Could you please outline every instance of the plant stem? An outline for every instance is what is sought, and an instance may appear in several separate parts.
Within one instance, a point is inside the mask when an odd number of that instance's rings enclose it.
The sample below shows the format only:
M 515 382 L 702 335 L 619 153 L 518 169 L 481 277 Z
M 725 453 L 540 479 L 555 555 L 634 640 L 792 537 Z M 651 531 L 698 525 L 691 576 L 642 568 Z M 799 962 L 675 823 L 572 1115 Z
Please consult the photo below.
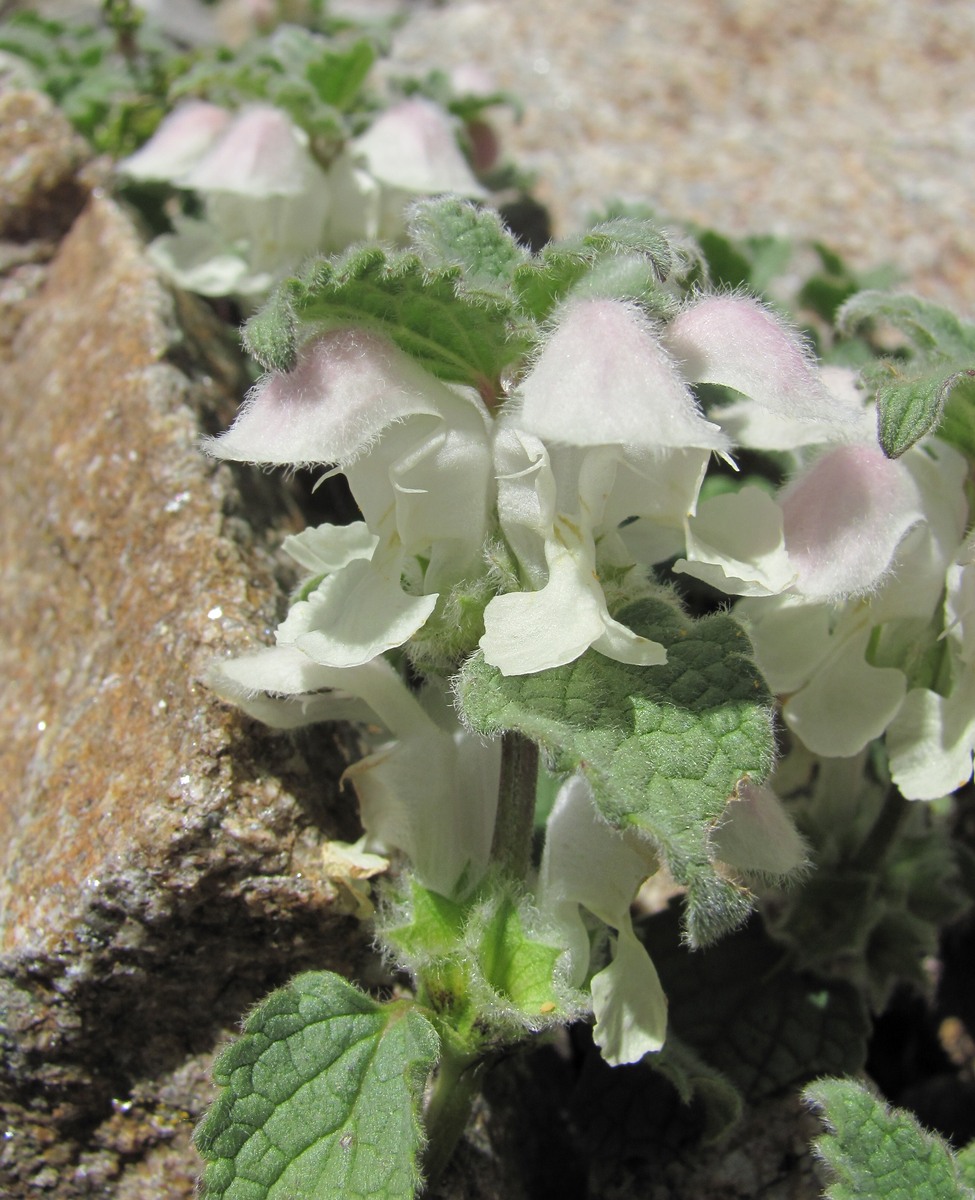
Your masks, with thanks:
M 868 870 L 876 869 L 885 857 L 890 847 L 899 835 L 903 825 L 911 809 L 911 802 L 907 801 L 895 787 L 891 786 L 888 790 L 878 817 L 862 845 L 856 857 L 857 864 L 861 869 Z
M 446 1050 L 441 1059 L 425 1111 L 425 1126 L 428 1140 L 424 1157 L 424 1172 L 428 1184 L 436 1182 L 449 1161 L 467 1125 L 475 1097 L 479 1091 L 484 1062 L 473 1063 Z
M 492 861 L 500 866 L 510 876 L 519 880 L 526 879 L 530 867 L 538 770 L 538 748 L 536 744 L 519 733 L 505 732 L 502 738 L 502 755 L 498 807 L 491 853 Z

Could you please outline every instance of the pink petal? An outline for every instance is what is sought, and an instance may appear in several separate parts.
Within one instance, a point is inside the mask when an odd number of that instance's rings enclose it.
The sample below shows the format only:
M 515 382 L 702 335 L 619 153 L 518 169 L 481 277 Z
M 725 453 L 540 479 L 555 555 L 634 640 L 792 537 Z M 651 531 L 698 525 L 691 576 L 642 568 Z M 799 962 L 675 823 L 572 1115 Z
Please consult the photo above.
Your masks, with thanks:
M 241 111 L 220 139 L 185 178 L 183 186 L 202 191 L 212 191 L 261 196 L 298 194 L 310 187 L 324 184 L 324 175 L 310 157 L 306 135 L 295 126 L 283 111 L 269 105 L 253 105 Z
M 292 371 L 270 373 L 251 390 L 231 429 L 219 437 L 204 439 L 204 449 L 216 457 L 252 463 L 302 465 L 333 463 L 346 466 L 360 456 L 388 425 L 412 415 L 440 416 L 446 407 L 456 403 L 458 398 L 386 338 L 359 328 L 329 330 L 305 344 Z
M 231 112 L 209 102 L 194 100 L 179 106 L 163 120 L 150 140 L 137 152 L 119 164 L 119 170 L 135 179 L 166 181 L 178 184 L 215 142 L 231 120 Z
M 785 490 L 781 497 L 786 549 L 798 572 L 797 590 L 809 598 L 832 598 L 864 592 L 874 588 L 890 568 L 897 548 L 907 531 L 922 519 L 919 493 L 910 474 L 902 464 L 887 459 L 877 445 L 843 446 L 827 453 Z
M 754 299 L 711 295 L 691 304 L 666 327 L 664 340 L 672 355 L 679 361 L 686 376 L 692 381 L 725 385 L 745 394 L 778 415 L 809 420 L 835 419 L 847 423 L 852 419 L 847 406 L 830 396 L 799 337 Z
M 723 450 L 728 444 L 718 427 L 706 421 L 648 319 L 635 305 L 616 300 L 588 299 L 567 303 L 556 328 L 519 388 L 521 407 L 518 425 L 548 442 L 579 446 L 618 444 L 641 449 L 696 447 Z
M 364 157 L 370 173 L 385 184 L 421 195 L 430 195 L 450 192 L 469 197 L 482 197 L 487 194 L 474 177 L 458 145 L 451 119 L 445 111 L 427 99 L 410 99 L 386 110 L 354 144 L 355 149 Z

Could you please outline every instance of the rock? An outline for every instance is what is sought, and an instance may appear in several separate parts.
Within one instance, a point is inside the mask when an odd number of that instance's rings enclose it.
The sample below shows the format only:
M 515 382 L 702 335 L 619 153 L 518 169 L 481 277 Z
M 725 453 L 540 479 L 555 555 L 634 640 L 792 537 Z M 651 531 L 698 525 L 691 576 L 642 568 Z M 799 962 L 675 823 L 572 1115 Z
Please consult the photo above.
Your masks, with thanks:
M 197 449 L 199 434 L 225 426 L 245 385 L 226 327 L 203 304 L 169 291 L 148 263 L 132 221 L 109 196 L 85 185 L 76 142 L 52 119 L 48 146 L 32 148 L 34 167 L 19 161 L 24 149 L 0 115 L 0 205 L 8 264 L 31 239 L 56 238 L 60 221 L 70 228 L 47 264 L 39 254 L 31 282 L 7 313 L 17 338 L 0 339 L 0 622 L 0 771 L 5 793 L 0 811 L 0 1097 L 6 1132 L 0 1151 L 0 1192 L 7 1196 L 190 1197 L 199 1165 L 188 1137 L 210 1094 L 206 1071 L 213 1051 L 249 1005 L 297 970 L 310 966 L 355 973 L 365 954 L 357 925 L 330 912 L 332 894 L 320 878 L 318 846 L 324 836 L 355 836 L 352 803 L 334 798 L 346 750 L 328 731 L 302 742 L 266 732 L 215 701 L 199 682 L 213 656 L 243 650 L 277 621 L 282 592 L 272 549 L 283 530 L 304 523 L 281 484 L 213 465 Z M 17 112 L 51 114 L 37 97 L 12 101 Z

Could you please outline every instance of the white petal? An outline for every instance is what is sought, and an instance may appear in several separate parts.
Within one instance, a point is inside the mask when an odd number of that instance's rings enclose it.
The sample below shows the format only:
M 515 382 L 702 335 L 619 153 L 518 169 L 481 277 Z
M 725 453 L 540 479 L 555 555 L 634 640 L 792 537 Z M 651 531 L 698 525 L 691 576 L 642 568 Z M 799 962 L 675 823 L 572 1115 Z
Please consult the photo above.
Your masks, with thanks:
M 596 1021 L 592 1036 L 604 1059 L 613 1066 L 638 1062 L 647 1054 L 659 1051 L 664 1044 L 667 1022 L 667 1001 L 654 966 L 646 950 L 634 934 L 629 918 L 619 930 L 613 961 L 590 981 Z
M 718 859 L 740 870 L 775 875 L 787 875 L 802 867 L 808 861 L 805 845 L 777 795 L 767 786 L 756 784 L 746 779 L 740 783 L 712 835 L 712 847 Z
M 873 408 L 864 404 L 864 395 L 854 386 L 858 373 L 852 369 L 820 364 L 819 377 L 836 404 L 821 418 L 802 417 L 774 410 L 747 397 L 717 409 L 711 414 L 737 445 L 763 450 L 792 450 L 811 445 L 855 441 L 868 443 L 876 439 L 876 414 Z M 841 405 L 845 413 L 843 419 L 835 421 L 836 405 Z
M 203 439 L 204 450 L 217 457 L 255 463 L 302 465 L 334 463 L 346 466 L 364 454 L 382 431 L 409 416 L 424 415 L 439 417 L 457 401 L 455 396 L 389 340 L 367 330 L 358 328 L 329 330 L 303 345 L 293 371 L 270 373 L 250 392 L 232 428 L 219 437 Z
M 148 142 L 131 156 L 120 161 L 117 170 L 135 179 L 178 184 L 225 130 L 231 119 L 232 113 L 207 101 L 193 100 L 178 106 L 164 119 Z
M 484 612 L 485 632 L 479 643 L 487 662 L 497 667 L 504 675 L 530 674 L 572 662 L 591 646 L 617 660 L 642 665 L 660 665 L 666 661 L 666 652 L 660 644 L 636 634 L 611 618 L 596 574 L 594 548 L 571 521 L 559 517 L 554 536 L 546 542 L 548 581 L 539 591 L 506 593 L 491 599 Z
M 578 910 L 580 905 L 616 930 L 628 923 L 630 907 L 642 883 L 657 870 L 657 863 L 648 843 L 616 831 L 598 816 L 589 786 L 581 776 L 572 776 L 560 789 L 547 823 L 544 849 L 536 894 L 539 906 L 561 929 L 570 953 L 569 980 L 577 986 L 584 978 L 589 962 L 589 940 Z
M 235 250 L 229 246 L 218 230 L 207 221 L 180 219 L 175 222 L 175 233 L 159 235 L 148 246 L 149 259 L 167 276 L 182 288 L 204 296 L 230 296 L 249 290 L 253 283 L 243 249 Z M 273 282 L 269 277 L 258 281 L 266 288 Z
M 353 670 L 327 667 L 314 662 L 293 645 L 278 645 L 233 659 L 213 664 L 207 678 L 208 685 L 220 695 L 236 704 L 252 715 L 278 727 L 290 727 L 318 720 L 346 719 L 349 715 L 348 698 L 352 696 L 364 702 L 375 716 L 397 737 L 432 733 L 436 727 L 391 665 L 382 657 Z M 274 701 L 275 696 L 292 697 L 293 701 Z M 267 720 L 264 712 L 276 719 Z
M 339 570 L 355 559 L 371 559 L 379 538 L 371 532 L 364 522 L 353 522 L 343 527 L 327 523 L 314 527 L 309 527 L 297 534 L 287 536 L 282 543 L 282 549 L 293 559 L 313 574 L 328 574 Z
M 830 757 L 848 757 L 857 753 L 873 739 L 882 735 L 902 704 L 906 691 L 906 679 L 901 671 L 889 668 L 876 668 L 866 663 L 865 654 L 872 630 L 867 628 L 840 644 L 831 658 L 783 708 L 784 721 L 812 752 Z
M 921 687 L 909 691 L 900 710 L 887 730 L 886 742 L 893 781 L 907 799 L 932 800 L 950 794 L 969 781 L 972 775 L 975 740 L 975 673 L 966 669 L 948 698 Z
M 386 109 L 366 131 L 352 143 L 352 151 L 364 161 L 373 176 L 384 183 L 420 195 L 433 195 L 447 192 L 480 199 L 487 194 L 473 175 L 457 143 L 451 116 L 431 101 L 415 97 Z
M 398 574 L 383 569 L 374 562 L 357 559 L 339 571 L 326 577 L 305 603 L 308 607 L 301 617 L 313 623 L 309 631 L 297 633 L 290 614 L 278 631 L 280 638 L 290 640 L 315 661 L 327 666 L 354 667 L 366 663 L 389 650 L 401 646 L 420 629 L 436 607 L 437 595 L 410 596 L 401 589 Z
M 547 449 L 539 439 L 513 426 L 503 415 L 498 424 L 494 441 L 494 457 L 497 486 L 497 512 L 505 540 L 517 559 L 526 583 L 536 588 L 543 586 L 548 570 L 545 554 L 545 541 L 550 536 L 555 517 L 556 486 Z
M 735 615 L 744 621 L 753 646 L 756 661 L 772 692 L 783 694 L 798 691 L 809 679 L 820 663 L 828 657 L 834 645 L 831 635 L 830 610 L 826 605 L 804 605 L 789 597 L 744 601 L 737 606 Z
M 635 305 L 617 300 L 585 299 L 568 302 L 561 311 L 555 330 L 519 387 L 521 427 L 550 443 L 583 446 L 620 444 L 639 449 L 699 447 L 723 451 L 729 444 L 718 428 L 703 418 L 690 392 L 647 318 Z
M 724 385 L 743 393 L 779 416 L 820 422 L 831 421 L 837 425 L 859 423 L 849 406 L 828 392 L 800 339 L 757 301 L 741 297 L 708 296 L 692 303 L 666 326 L 664 340 L 671 354 L 679 361 L 687 379 Z
M 349 150 L 345 148 L 328 168 L 327 178 L 331 204 L 322 244 L 323 251 L 337 253 L 358 242 L 375 240 L 388 235 L 382 228 L 383 186 L 365 169 L 357 166 Z
M 697 514 L 688 521 L 687 540 L 687 559 L 678 560 L 673 566 L 674 572 L 688 574 L 730 594 L 746 596 L 764 596 L 782 593 L 796 581 L 797 571 L 785 549 L 782 511 L 771 496 L 759 488 L 746 486 L 738 492 L 717 496 L 700 504 Z
M 627 518 L 641 517 L 668 527 L 683 535 L 686 519 L 694 513 L 710 455 L 706 449 L 658 449 L 641 451 L 625 450 L 619 457 L 618 467 L 602 518 L 603 526 L 616 525 Z
M 412 737 L 357 762 L 344 773 L 353 783 L 359 798 L 361 818 L 372 845 L 398 849 L 409 856 L 420 884 L 443 895 L 456 898 L 460 887 L 465 893 L 478 884 L 487 869 L 493 837 L 500 769 L 500 740 L 489 744 L 464 732 Z
M 281 110 L 269 105 L 253 105 L 241 110 L 219 139 L 182 179 L 182 186 L 203 192 L 229 192 L 255 197 L 282 195 L 298 195 L 314 187 L 325 188 L 325 175 L 308 153 L 308 136 Z

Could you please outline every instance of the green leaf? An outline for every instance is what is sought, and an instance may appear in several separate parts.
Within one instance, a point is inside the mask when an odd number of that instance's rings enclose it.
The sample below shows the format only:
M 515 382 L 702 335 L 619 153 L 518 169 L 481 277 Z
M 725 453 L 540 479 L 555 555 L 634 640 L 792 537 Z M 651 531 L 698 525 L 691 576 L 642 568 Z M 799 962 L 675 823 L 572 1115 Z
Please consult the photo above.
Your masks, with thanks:
M 975 1193 L 965 1184 L 963 1170 L 944 1141 L 924 1131 L 910 1113 L 889 1108 L 872 1096 L 863 1085 L 847 1080 L 823 1079 L 804 1091 L 806 1101 L 821 1111 L 830 1132 L 816 1142 L 814 1150 L 836 1172 L 836 1180 L 825 1193 L 829 1200 L 971 1200 Z
M 739 930 L 704 950 L 691 952 L 680 941 L 674 909 L 640 922 L 637 932 L 654 961 L 669 1001 L 670 1029 L 661 1059 L 667 1060 L 672 1033 L 683 1048 L 691 1048 L 703 1065 L 690 1082 L 697 1092 L 709 1069 L 754 1104 L 824 1073 L 852 1073 L 863 1068 L 871 1023 L 861 994 L 851 984 L 796 969 L 789 954 L 773 942 L 757 916 Z M 652 1056 L 650 1066 L 665 1065 Z
M 710 863 L 709 834 L 743 776 L 763 780 L 773 760 L 770 695 L 750 656 L 752 649 L 741 627 L 729 615 L 717 614 L 693 621 L 671 600 L 646 599 L 625 608 L 615 616 L 639 634 L 665 645 L 669 660 L 664 666 L 644 668 L 619 663 L 591 650 L 570 665 L 532 675 L 505 677 L 477 654 L 467 661 L 458 678 L 457 694 L 464 717 L 475 731 L 491 736 L 513 729 L 540 743 L 557 773 L 581 772 L 591 784 L 598 810 L 615 827 L 637 826 L 654 840 L 677 880 L 687 886 L 687 935 L 695 944 L 707 942 L 741 922 L 751 907 L 746 891 L 716 871 Z
M 838 317 L 839 328 L 849 331 L 870 321 L 881 320 L 893 326 L 911 342 L 911 351 L 906 359 L 886 358 L 863 369 L 864 381 L 876 390 L 879 440 L 887 457 L 897 458 L 924 436 L 935 431 L 967 454 L 975 457 L 975 326 L 961 321 L 950 311 L 916 297 L 869 291 L 853 296 L 842 308 Z
M 498 874 L 491 874 L 464 903 L 457 903 L 410 881 L 409 920 L 378 930 L 382 940 L 401 960 L 404 955 L 418 982 L 418 996 L 437 1014 L 445 1015 L 468 1054 L 475 1054 L 481 1042 L 498 1034 L 515 1040 L 538 1025 L 565 1022 L 565 1007 L 555 990 L 555 968 L 564 947 L 545 944 L 527 930 L 519 899 L 520 887 Z
M 351 325 L 369 327 L 385 335 L 440 379 L 475 387 L 485 397 L 493 399 L 500 394 L 500 376 L 505 367 L 527 350 L 527 340 L 510 332 L 511 305 L 499 299 L 466 291 L 459 265 L 430 272 L 416 254 L 392 254 L 376 246 L 354 250 L 338 259 L 315 259 L 302 276 L 289 278 L 279 287 L 263 310 L 248 322 L 244 334 L 246 348 L 268 368 L 289 369 L 294 362 L 300 327 L 321 328 Z
M 521 1013 L 534 1016 L 545 1010 L 554 1011 L 558 1006 L 553 985 L 555 964 L 563 952 L 562 947 L 552 947 L 539 942 L 526 935 L 520 914 L 511 897 L 507 895 L 491 913 L 479 937 L 478 958 L 486 979 L 495 992 Z
M 956 1160 L 960 1178 L 962 1182 L 967 1188 L 975 1190 L 975 1142 L 973 1142 L 957 1153 Z
M 609 267 L 615 268 L 622 262 L 629 262 L 631 269 L 625 273 L 618 295 L 666 304 L 668 298 L 658 286 L 676 270 L 678 257 L 670 239 L 654 222 L 643 218 L 623 216 L 598 223 L 581 235 L 546 245 L 539 255 L 516 270 L 514 284 L 520 305 L 528 315 L 538 321 L 546 319 L 560 300 L 587 276 L 600 276 Z M 632 267 L 637 261 L 644 268 L 634 275 Z M 600 289 L 601 294 L 613 294 L 604 282 Z M 635 279 L 643 282 L 638 289 L 634 285 Z
M 315 89 L 322 102 L 343 111 L 349 109 L 358 96 L 361 87 L 375 60 L 375 50 L 367 40 L 360 39 L 344 50 L 326 49 L 316 58 L 309 62 L 305 70 L 306 76 Z
M 455 196 L 419 203 L 413 210 L 409 226 L 410 236 L 424 265 L 430 270 L 457 268 L 461 273 L 457 282 L 458 291 L 468 296 L 480 294 L 508 300 L 513 298 L 512 285 L 515 269 L 527 260 L 527 254 L 517 243 L 494 210 L 480 208 Z
M 417 1157 L 423 1141 L 417 1113 L 426 1079 L 438 1056 L 439 1040 L 431 1023 L 408 1002 L 380 1004 L 334 973 L 310 971 L 268 996 L 248 1018 L 242 1036 L 219 1056 L 214 1068 L 215 1080 L 225 1088 L 199 1126 L 194 1140 L 207 1162 L 201 1191 L 205 1200 L 349 1200 L 410 1200 L 419 1185 Z

